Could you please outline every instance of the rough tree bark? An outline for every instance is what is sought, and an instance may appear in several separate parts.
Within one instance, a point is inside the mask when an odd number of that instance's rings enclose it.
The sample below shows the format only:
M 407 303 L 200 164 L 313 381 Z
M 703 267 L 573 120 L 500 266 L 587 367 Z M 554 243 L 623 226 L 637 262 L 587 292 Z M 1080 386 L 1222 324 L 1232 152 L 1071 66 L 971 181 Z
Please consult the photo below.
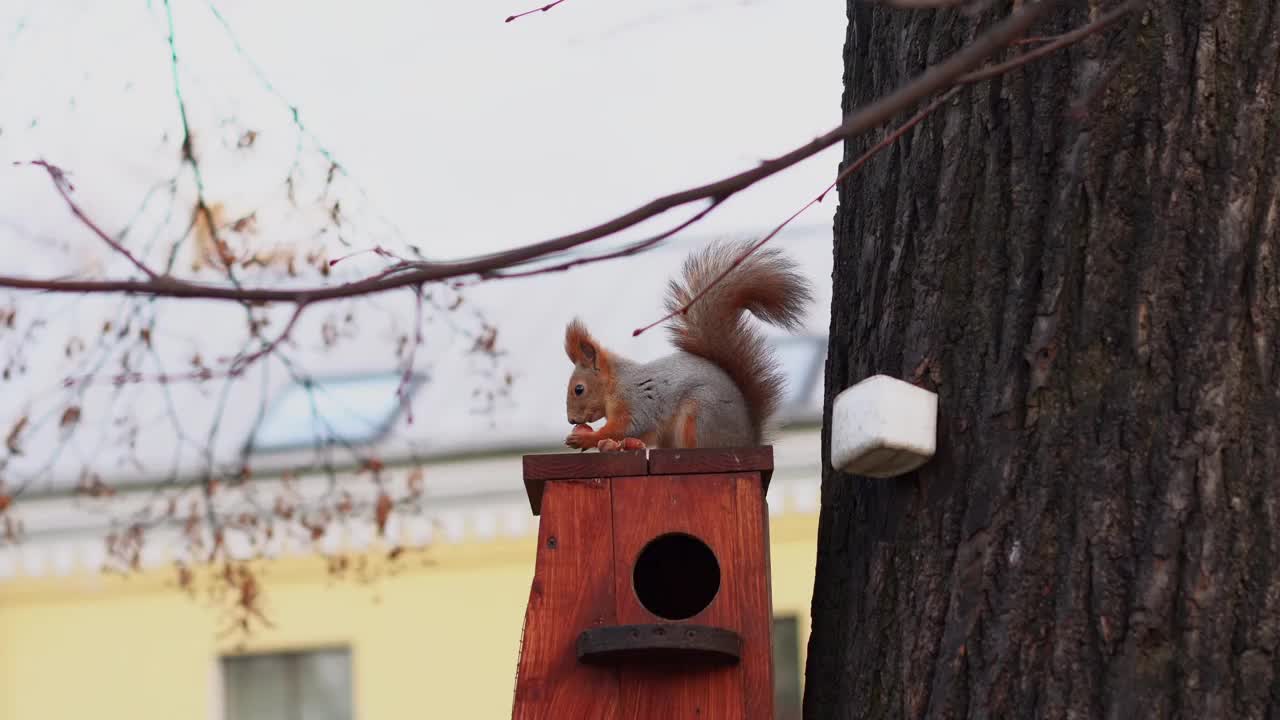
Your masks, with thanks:
M 1280 27 L 1280 4 L 1272 0 L 1164 0 L 1070 50 L 997 80 L 970 87 L 842 186 L 835 224 L 834 295 L 826 389 L 828 411 L 837 392 L 876 372 L 918 379 L 940 395 L 939 450 L 931 464 L 907 477 L 877 481 L 825 471 L 805 703 L 806 718 L 1264 718 L 1280 714 Z M 849 0 L 844 110 L 878 97 L 977 35 L 979 23 L 955 11 L 906 11 Z M 1099 4 L 1072 0 L 1036 31 L 1047 35 L 1087 23 Z M 846 163 L 875 139 L 848 143 Z M 1085 118 L 1070 112 L 1084 98 L 1092 98 Z

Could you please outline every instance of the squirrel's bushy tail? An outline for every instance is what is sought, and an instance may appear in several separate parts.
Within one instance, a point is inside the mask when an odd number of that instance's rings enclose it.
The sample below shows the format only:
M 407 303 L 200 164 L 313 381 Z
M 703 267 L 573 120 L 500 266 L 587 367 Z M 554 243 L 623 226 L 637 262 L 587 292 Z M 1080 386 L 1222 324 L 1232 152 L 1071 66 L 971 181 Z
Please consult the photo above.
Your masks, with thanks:
M 736 262 L 752 245 L 751 241 L 718 242 L 692 254 L 685 262 L 681 278 L 670 282 L 666 303 L 668 311 L 676 314 L 670 327 L 672 342 L 679 349 L 712 361 L 728 374 L 744 395 L 757 442 L 761 441 L 766 424 L 777 409 L 784 389 L 784 377 L 776 365 L 761 333 L 750 326 L 741 311 L 747 310 L 763 321 L 788 330 L 799 329 L 806 306 L 812 299 L 812 292 L 792 261 L 776 249 L 761 249 L 749 255 L 716 284 L 716 279 Z M 705 289 L 705 293 L 683 315 L 678 311 Z

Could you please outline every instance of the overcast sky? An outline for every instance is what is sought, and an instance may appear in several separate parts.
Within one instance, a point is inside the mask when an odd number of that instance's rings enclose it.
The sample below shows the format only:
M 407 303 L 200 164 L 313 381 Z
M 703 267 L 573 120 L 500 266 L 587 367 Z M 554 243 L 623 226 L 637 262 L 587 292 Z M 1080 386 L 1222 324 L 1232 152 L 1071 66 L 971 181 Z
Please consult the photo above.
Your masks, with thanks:
M 554 9 L 505 24 L 506 16 L 531 7 L 523 0 L 340 2 L 317 0 L 171 0 L 176 72 L 201 166 L 206 199 L 226 206 L 229 218 L 257 212 L 257 241 L 268 244 L 322 242 L 333 256 L 376 244 L 417 246 L 430 256 L 449 257 L 502 249 L 585 227 L 667 192 L 732 174 L 807 141 L 838 123 L 845 21 L 843 3 L 787 0 L 567 0 Z M 0 242 L 4 273 L 125 277 L 134 271 L 74 219 L 41 170 L 11 163 L 44 158 L 70 171 L 77 201 L 109 233 L 130 226 L 125 244 L 150 262 L 159 262 L 189 223 L 195 182 L 180 164 L 181 127 L 164 1 L 8 0 L 0 4 Z M 26 413 L 43 414 L 45 434 L 28 429 L 28 443 L 47 443 L 14 462 L 41 473 L 41 449 L 55 447 L 63 404 L 61 382 L 93 359 L 91 351 L 64 352 L 66 337 L 96 338 L 105 318 L 120 318 L 119 301 L 0 293 L 0 307 L 17 302 L 24 323 L 38 316 L 54 320 L 26 343 L 14 332 L 0 338 L 0 352 L 21 354 L 31 374 L 0 388 L 0 430 Z M 543 365 L 561 373 L 557 336 L 568 312 L 597 303 L 572 288 L 611 286 L 581 269 L 508 290 L 472 290 L 473 301 L 520 351 L 519 370 Z M 731 200 L 696 230 L 700 238 L 722 231 L 762 232 L 788 216 L 832 181 L 840 151 L 833 148 Z M 246 331 L 238 308 L 170 302 L 157 331 L 157 354 L 182 365 L 210 339 Z M 388 349 L 414 313 L 410 297 L 386 296 L 359 337 L 340 354 L 314 352 L 312 368 L 395 366 Z M 613 339 L 652 317 L 666 272 L 650 265 L 638 289 L 624 295 L 636 308 L 602 307 L 584 314 L 627 324 L 603 329 Z M 153 422 L 164 424 L 162 397 L 83 398 L 84 421 L 115 428 L 111 405 L 154 409 Z M 215 393 L 188 387 L 181 407 L 199 430 L 211 422 Z M 75 463 L 96 463 L 103 449 L 121 445 L 117 435 L 77 440 Z M 227 422 L 219 444 L 232 451 L 242 443 L 253 413 L 241 412 Z M 424 367 L 461 346 L 432 336 L 420 357 Z M 520 292 L 573 297 L 575 306 L 549 311 Z M 835 202 L 827 201 L 799 220 L 802 225 L 829 227 Z M 349 276 L 375 270 L 385 260 L 368 254 L 339 266 Z M 315 283 L 317 279 L 245 273 L 250 284 Z M 314 346 L 324 314 L 316 310 L 296 332 Z M 341 203 L 341 245 L 325 223 L 333 202 Z M 300 205 L 288 204 L 284 180 L 293 169 Z M 524 410 L 559 426 L 562 408 Z M 560 391 L 541 383 L 536 396 L 554 406 Z M 347 172 L 325 188 L 330 157 Z M 287 379 L 278 371 L 260 386 L 276 393 Z M 819 236 L 806 252 L 830 264 Z M 177 177 L 177 200 L 164 201 L 166 182 Z M 154 439 L 161 456 L 169 457 L 173 440 Z M 464 400 L 472 389 L 451 376 Z M 293 124 L 294 107 L 306 132 Z M 279 308 L 276 328 L 290 309 Z
M 199 148 L 208 159 L 210 194 L 234 207 L 256 205 L 277 186 L 296 144 L 286 107 L 296 106 L 305 125 L 362 186 L 375 210 L 433 255 L 456 255 L 520 244 L 585 226 L 669 191 L 741 170 L 830 128 L 839 121 L 844 15 L 842 3 L 786 0 L 568 0 L 551 11 L 504 24 L 504 17 L 529 5 L 523 0 L 352 2 L 274 0 L 270 2 L 171 0 L 181 76 Z M 76 173 L 80 197 L 110 224 L 124 222 L 152 182 L 172 175 L 180 132 L 167 45 L 165 6 L 162 1 L 10 0 L 0 5 L 0 156 L 15 160 L 45 157 Z M 705 227 L 752 229 L 784 218 L 831 179 L 839 154 L 834 148 L 727 204 Z M 56 208 L 47 180 L 31 169 L 5 165 L 0 173 L 0 216 L 31 233 L 68 229 L 64 211 L 34 218 L 30 210 Z M 217 164 L 244 129 L 257 130 L 260 177 L 247 179 L 244 165 Z

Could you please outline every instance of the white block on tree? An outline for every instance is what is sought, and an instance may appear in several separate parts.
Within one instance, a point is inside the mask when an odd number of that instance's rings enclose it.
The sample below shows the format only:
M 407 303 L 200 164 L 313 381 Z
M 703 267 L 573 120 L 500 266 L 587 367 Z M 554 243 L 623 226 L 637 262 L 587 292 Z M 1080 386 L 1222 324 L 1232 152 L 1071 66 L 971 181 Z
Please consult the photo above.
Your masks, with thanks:
M 932 457 L 936 449 L 937 397 L 935 393 L 886 375 L 874 375 L 848 388 L 838 395 L 833 404 L 831 438 L 831 462 L 834 469 L 842 472 L 879 478 L 895 477 L 917 469 Z

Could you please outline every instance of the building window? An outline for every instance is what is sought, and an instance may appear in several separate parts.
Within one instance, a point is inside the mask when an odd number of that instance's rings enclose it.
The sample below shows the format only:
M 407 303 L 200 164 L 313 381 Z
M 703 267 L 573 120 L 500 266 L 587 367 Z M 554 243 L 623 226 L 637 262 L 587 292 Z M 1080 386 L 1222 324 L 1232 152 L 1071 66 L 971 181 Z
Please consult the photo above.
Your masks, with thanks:
M 826 357 L 827 341 L 826 336 L 782 336 L 771 339 L 771 347 L 778 367 L 786 379 L 785 396 L 780 409 L 784 414 L 801 410 L 813 401 L 815 391 L 820 389 Z
M 318 651 L 226 657 L 222 661 L 224 720 L 353 720 L 350 654 L 347 649 L 327 649 Z
M 424 377 L 413 375 L 406 384 L 401 373 L 395 372 L 324 379 L 316 378 L 290 384 L 274 401 L 253 434 L 249 449 L 257 451 L 297 450 L 337 445 L 370 443 L 379 440 L 388 432 L 403 409 L 402 392 L 412 395 L 423 382 Z
M 773 640 L 775 715 L 775 720 L 800 720 L 802 707 L 802 674 L 799 629 L 799 621 L 796 615 L 776 616 L 773 621 Z

